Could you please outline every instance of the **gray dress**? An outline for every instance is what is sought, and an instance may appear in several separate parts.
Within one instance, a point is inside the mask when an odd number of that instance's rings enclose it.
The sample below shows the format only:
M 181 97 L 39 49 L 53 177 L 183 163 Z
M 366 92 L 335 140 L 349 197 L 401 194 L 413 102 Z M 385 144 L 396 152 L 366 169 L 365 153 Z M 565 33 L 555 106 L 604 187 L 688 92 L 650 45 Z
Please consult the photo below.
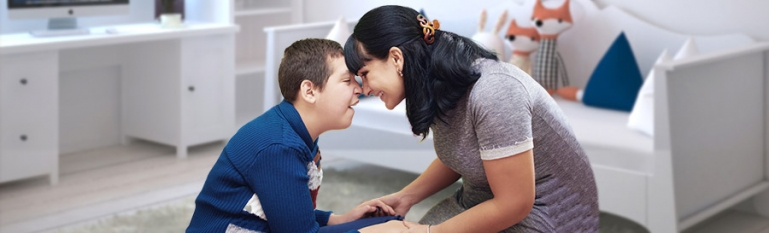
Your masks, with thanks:
M 434 147 L 439 159 L 447 166 L 462 176 L 463 186 L 456 194 L 440 202 L 425 214 L 420 223 L 426 224 L 438 224 L 480 203 L 492 198 L 493 194 L 486 178 L 482 161 L 502 158 L 533 149 L 535 170 L 536 194 L 533 209 L 525 219 L 502 232 L 597 232 L 599 214 L 596 185 L 589 161 L 574 135 L 564 114 L 543 88 L 528 75 L 513 65 L 482 58 L 473 64 L 474 68 L 481 72 L 482 76 L 458 103 L 457 107 L 447 114 L 446 123 L 437 122 L 431 129 L 434 134 Z

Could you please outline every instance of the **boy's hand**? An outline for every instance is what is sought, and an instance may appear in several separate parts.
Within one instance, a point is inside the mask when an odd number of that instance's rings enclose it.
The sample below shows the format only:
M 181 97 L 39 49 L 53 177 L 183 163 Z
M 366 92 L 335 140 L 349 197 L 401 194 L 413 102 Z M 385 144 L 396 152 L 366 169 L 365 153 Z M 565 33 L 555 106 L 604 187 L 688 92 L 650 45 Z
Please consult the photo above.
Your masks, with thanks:
M 396 211 L 396 215 L 399 215 L 405 217 L 407 213 L 410 209 L 412 205 L 411 202 L 407 201 L 407 199 L 404 195 L 399 192 L 395 193 L 393 193 L 389 195 L 384 196 L 378 199 L 383 201 L 386 204 L 392 207 Z
M 344 223 L 357 220 L 365 217 L 384 216 L 391 216 L 395 215 L 394 209 L 382 201 L 378 199 L 368 201 L 364 202 L 342 216 Z

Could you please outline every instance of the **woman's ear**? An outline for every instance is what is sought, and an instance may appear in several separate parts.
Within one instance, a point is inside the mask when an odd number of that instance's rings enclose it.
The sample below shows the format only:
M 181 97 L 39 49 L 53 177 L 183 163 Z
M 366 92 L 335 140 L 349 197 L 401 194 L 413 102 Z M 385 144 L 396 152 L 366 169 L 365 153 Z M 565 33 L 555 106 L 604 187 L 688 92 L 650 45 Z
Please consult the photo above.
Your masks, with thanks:
M 404 59 L 403 55 L 402 50 L 396 47 L 392 47 L 389 51 L 389 59 L 393 62 L 396 67 L 397 70 L 401 70 L 403 69 Z
M 315 103 L 317 95 L 317 91 L 314 84 L 309 80 L 303 80 L 301 84 L 300 83 L 299 98 L 300 98 L 306 102 L 311 103 Z

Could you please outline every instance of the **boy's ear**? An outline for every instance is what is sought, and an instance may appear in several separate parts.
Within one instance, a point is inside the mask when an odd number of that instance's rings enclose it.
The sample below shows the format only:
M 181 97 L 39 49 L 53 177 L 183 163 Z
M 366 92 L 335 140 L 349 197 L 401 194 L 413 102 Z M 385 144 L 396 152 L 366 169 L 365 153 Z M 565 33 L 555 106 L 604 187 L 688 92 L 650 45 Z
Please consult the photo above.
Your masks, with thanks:
M 403 55 L 402 50 L 396 47 L 391 47 L 389 51 L 389 57 L 391 61 L 395 63 L 394 64 L 398 70 L 402 70 L 404 62 L 404 58 Z
M 300 83 L 299 98 L 300 98 L 309 103 L 315 103 L 317 99 L 317 90 L 314 84 L 309 80 L 303 80 L 301 84 Z

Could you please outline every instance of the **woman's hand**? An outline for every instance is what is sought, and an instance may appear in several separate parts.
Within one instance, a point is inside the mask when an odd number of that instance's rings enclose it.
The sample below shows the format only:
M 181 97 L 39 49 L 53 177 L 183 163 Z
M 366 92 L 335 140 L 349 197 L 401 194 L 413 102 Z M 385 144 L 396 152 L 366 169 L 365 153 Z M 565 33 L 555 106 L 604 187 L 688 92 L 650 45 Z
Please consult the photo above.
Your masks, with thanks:
M 393 208 L 396 214 L 405 217 L 408 211 L 409 211 L 413 204 L 409 201 L 407 197 L 399 192 L 378 198 L 385 203 Z
M 328 225 L 333 225 L 345 223 L 357 220 L 365 217 L 380 216 L 391 216 L 395 215 L 395 210 L 384 202 L 378 199 L 368 201 L 364 202 L 343 215 L 339 216 L 335 218 L 330 218 Z
M 364 233 L 400 233 L 408 230 L 408 228 L 404 225 L 407 221 L 401 221 L 393 220 L 385 223 L 375 225 L 359 229 L 359 232 Z

